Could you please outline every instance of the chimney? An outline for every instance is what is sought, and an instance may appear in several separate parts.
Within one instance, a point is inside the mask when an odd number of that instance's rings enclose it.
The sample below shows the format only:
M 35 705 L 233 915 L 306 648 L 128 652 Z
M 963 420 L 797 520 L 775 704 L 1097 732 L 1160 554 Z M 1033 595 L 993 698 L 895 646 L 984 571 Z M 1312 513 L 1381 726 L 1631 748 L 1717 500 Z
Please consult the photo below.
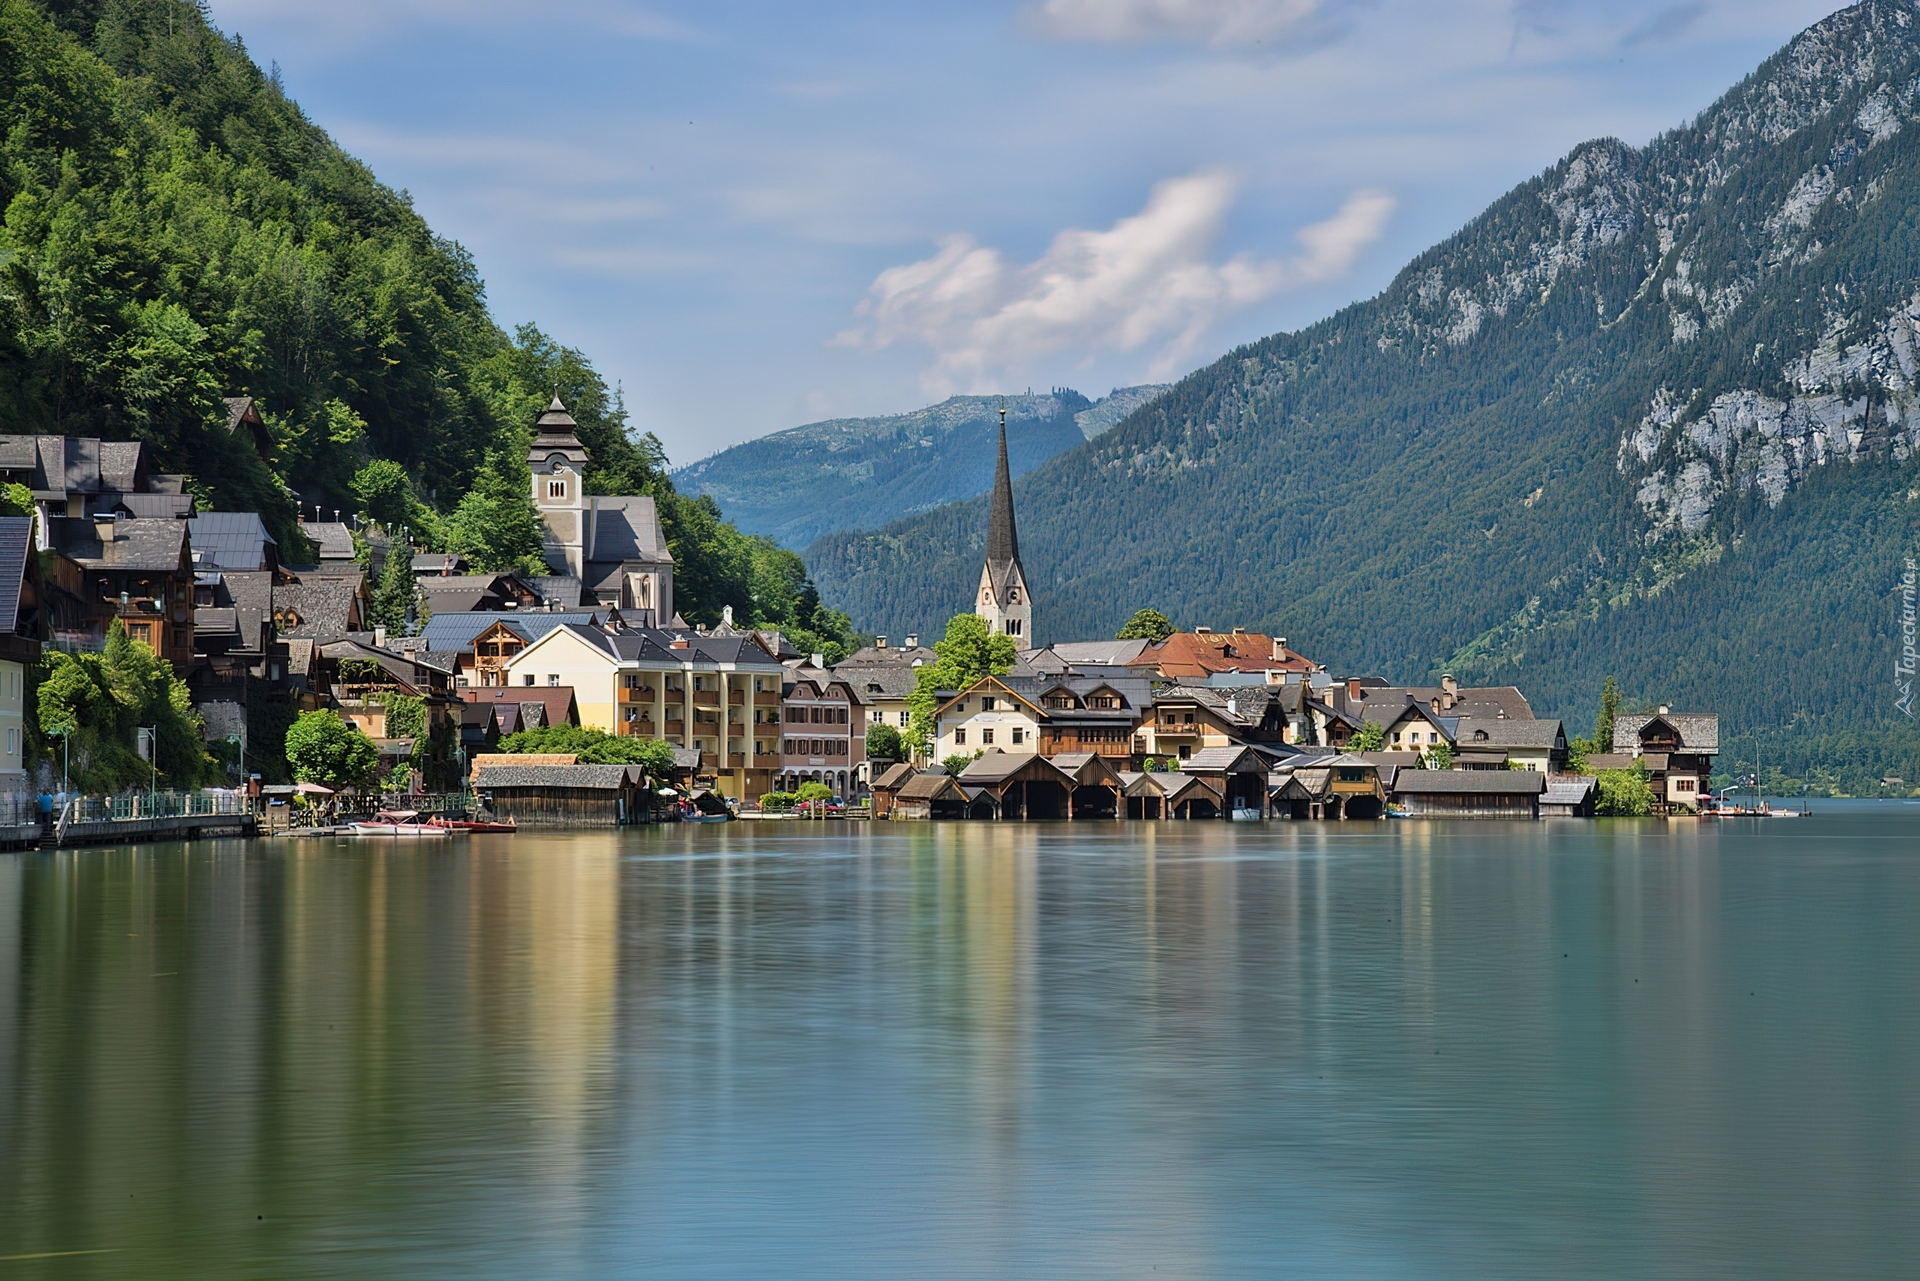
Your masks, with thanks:
M 905 646 L 910 649 L 918 647 L 919 642 L 919 638 L 917 634 L 908 634 L 905 639 Z
M 1195 634 L 1206 635 L 1211 635 L 1212 631 L 1211 627 L 1206 625 L 1199 625 L 1194 628 Z
M 383 625 L 376 625 L 374 629 L 374 646 L 377 648 L 385 648 L 387 641 L 387 628 Z
M 1442 700 L 1439 696 L 1430 700 L 1430 706 L 1433 713 L 1437 716 L 1442 709 Z
M 732 627 L 734 622 L 733 608 L 730 604 L 723 607 L 723 625 Z
M 1670 707 L 1667 705 L 1659 705 L 1657 713 L 1663 716 L 1670 714 Z
M 1273 638 L 1273 660 L 1277 663 L 1285 662 L 1287 655 L 1287 637 L 1282 636 Z
M 878 635 L 876 638 L 876 650 L 885 651 L 888 647 L 888 637 L 884 635 Z
M 1359 677 L 1349 677 L 1346 682 L 1347 696 L 1352 701 L 1357 702 L 1362 698 Z
M 811 656 L 811 665 L 817 669 L 824 669 L 824 654 L 821 652 L 814 652 Z
M 116 521 L 113 513 L 106 511 L 96 511 L 92 517 L 97 537 L 104 544 L 111 543 L 114 539 L 114 528 Z

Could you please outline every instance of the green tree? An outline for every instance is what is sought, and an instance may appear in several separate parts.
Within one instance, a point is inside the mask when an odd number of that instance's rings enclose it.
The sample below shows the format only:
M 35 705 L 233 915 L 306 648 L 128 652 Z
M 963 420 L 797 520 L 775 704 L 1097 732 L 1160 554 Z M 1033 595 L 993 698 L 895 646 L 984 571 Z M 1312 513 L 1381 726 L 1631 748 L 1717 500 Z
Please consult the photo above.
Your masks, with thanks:
M 1017 654 L 1013 637 L 989 631 L 985 620 L 969 612 L 951 617 L 944 638 L 933 645 L 937 661 L 917 669 L 915 690 L 907 696 L 911 717 L 907 738 L 917 750 L 924 750 L 932 739 L 939 692 L 966 689 L 987 675 L 1003 675 L 1010 670 Z
M 1178 629 L 1166 615 L 1157 609 L 1143 608 L 1134 613 L 1116 635 L 1118 640 L 1144 639 L 1156 644 L 1163 642 Z
M 905 752 L 902 736 L 897 728 L 881 723 L 875 723 L 868 728 L 866 736 L 866 752 L 869 759 L 897 761 L 904 760 Z
M 44 734 L 71 734 L 72 782 L 76 790 L 106 792 L 147 787 L 154 778 L 164 787 L 191 788 L 216 779 L 218 771 L 204 744 L 204 725 L 186 686 L 168 662 L 155 656 L 146 645 L 131 640 L 117 618 L 112 624 L 102 653 L 72 655 L 56 651 L 44 656 L 45 675 L 36 691 L 36 715 Z M 141 727 L 156 730 L 154 770 L 137 754 L 136 736 Z
M 1595 811 L 1599 816 L 1620 817 L 1643 817 L 1652 814 L 1656 799 L 1643 761 L 1636 761 L 1632 770 L 1604 770 L 1597 776 L 1598 794 Z
M 549 725 L 509 735 L 500 740 L 499 751 L 512 754 L 574 754 L 582 764 L 630 764 L 642 767 L 650 778 L 661 779 L 670 777 L 674 770 L 674 753 L 672 745 L 664 740 L 609 734 L 598 729 L 569 725 Z
M 1368 721 L 1355 731 L 1346 744 L 1346 750 L 1350 752 L 1373 752 L 1382 750 L 1384 746 L 1385 734 L 1383 726 L 1377 722 Z
M 1423 756 L 1422 767 L 1431 770 L 1449 770 L 1453 768 L 1454 756 L 1453 748 L 1442 741 L 1429 746 Z
M 378 751 L 373 741 L 328 709 L 303 712 L 288 730 L 285 747 L 287 758 L 297 780 L 321 785 L 337 791 L 362 788 L 373 778 L 378 766 Z
M 1597 751 L 1604 754 L 1613 751 L 1616 718 L 1621 708 L 1622 700 L 1614 676 L 1608 675 L 1602 688 L 1596 718 L 1593 742 Z
M 533 573 L 547 573 L 542 555 L 544 526 L 531 501 L 531 476 L 524 462 L 516 463 L 503 449 L 489 452 L 486 462 L 446 523 L 447 551 L 464 556 L 474 569 L 484 572 L 523 571 Z
M 390 543 L 380 577 L 369 607 L 369 619 L 375 625 L 383 627 L 392 635 L 405 635 L 409 607 L 413 604 L 416 593 L 416 583 L 412 571 L 413 548 L 402 539 L 396 538 Z
M 802 783 L 794 794 L 797 802 L 803 804 L 832 801 L 834 794 L 832 788 L 822 782 L 808 781 Z
M 941 768 L 953 777 L 958 778 L 968 766 L 984 754 L 984 750 L 977 750 L 971 754 L 961 753 L 951 754 L 941 759 Z

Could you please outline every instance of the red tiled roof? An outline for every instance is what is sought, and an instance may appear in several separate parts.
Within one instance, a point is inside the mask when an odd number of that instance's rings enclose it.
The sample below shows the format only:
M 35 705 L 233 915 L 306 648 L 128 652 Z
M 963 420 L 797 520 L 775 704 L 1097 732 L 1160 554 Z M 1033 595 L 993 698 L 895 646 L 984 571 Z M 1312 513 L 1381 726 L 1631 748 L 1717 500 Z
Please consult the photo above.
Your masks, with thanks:
M 1270 670 L 1301 672 L 1312 670 L 1315 665 L 1295 651 L 1284 649 L 1280 658 L 1275 659 L 1275 638 L 1262 634 L 1234 631 L 1230 632 L 1177 632 L 1160 645 L 1147 647 L 1129 666 L 1157 669 L 1162 677 L 1168 679 L 1202 679 L 1215 672 L 1264 672 Z

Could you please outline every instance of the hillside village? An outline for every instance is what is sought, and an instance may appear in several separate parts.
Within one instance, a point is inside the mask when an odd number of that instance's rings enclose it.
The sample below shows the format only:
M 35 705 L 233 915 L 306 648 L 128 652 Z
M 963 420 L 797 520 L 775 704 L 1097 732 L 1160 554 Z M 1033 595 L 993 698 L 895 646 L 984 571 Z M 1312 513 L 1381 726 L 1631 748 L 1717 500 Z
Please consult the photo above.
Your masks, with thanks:
M 1644 812 L 1699 812 L 1719 747 L 1717 716 L 1666 710 L 1614 718 L 1611 741 L 1577 749 L 1559 720 L 1540 718 L 1517 687 L 1401 686 L 1371 675 L 1338 675 L 1274 635 L 1160 625 L 1127 638 L 1032 645 L 1035 603 L 1021 562 L 1004 427 L 1000 431 L 979 595 L 939 647 L 881 637 L 832 665 L 769 628 L 688 625 L 674 608 L 674 562 L 652 497 L 589 495 L 582 479 L 591 458 L 558 396 L 534 425 L 526 460 L 548 574 L 474 573 L 453 553 L 417 553 L 372 523 L 302 509 L 303 547 L 287 560 L 257 512 L 202 511 L 183 477 L 154 471 L 144 444 L 61 437 L 0 436 L 0 478 L 32 511 L 0 519 L 0 590 L 15 600 L 0 692 L 8 758 L 4 789 L 17 813 L 66 780 L 76 742 L 106 752 L 117 714 L 74 704 L 40 654 L 149 654 L 170 669 L 205 743 L 252 792 L 292 789 L 260 766 L 292 751 L 291 728 L 301 715 L 324 711 L 368 741 L 373 769 L 353 782 L 411 794 L 476 791 L 500 810 L 558 822 L 671 817 L 700 796 L 716 812 L 863 812 L 879 818 L 1377 819 L 1388 814 L 1505 817 L 1588 816 L 1608 806 L 1599 781 L 1614 772 L 1641 790 Z M 651 770 L 542 751 L 560 727 L 659 745 Z M 393 582 L 393 557 L 407 555 L 411 602 L 404 630 L 368 624 L 374 584 Z M 269 450 L 253 401 L 233 400 L 228 431 Z M 133 744 L 159 774 L 165 734 Z

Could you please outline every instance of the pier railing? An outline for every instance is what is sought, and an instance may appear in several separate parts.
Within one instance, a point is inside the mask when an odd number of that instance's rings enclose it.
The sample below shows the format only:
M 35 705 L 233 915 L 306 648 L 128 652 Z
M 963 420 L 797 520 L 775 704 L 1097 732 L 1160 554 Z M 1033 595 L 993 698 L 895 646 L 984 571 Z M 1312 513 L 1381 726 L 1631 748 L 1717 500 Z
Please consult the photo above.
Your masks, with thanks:
M 66 802 L 64 818 L 67 823 L 127 822 L 157 819 L 228 815 L 241 816 L 250 812 L 247 797 L 237 792 L 141 792 L 105 797 L 76 797 Z

